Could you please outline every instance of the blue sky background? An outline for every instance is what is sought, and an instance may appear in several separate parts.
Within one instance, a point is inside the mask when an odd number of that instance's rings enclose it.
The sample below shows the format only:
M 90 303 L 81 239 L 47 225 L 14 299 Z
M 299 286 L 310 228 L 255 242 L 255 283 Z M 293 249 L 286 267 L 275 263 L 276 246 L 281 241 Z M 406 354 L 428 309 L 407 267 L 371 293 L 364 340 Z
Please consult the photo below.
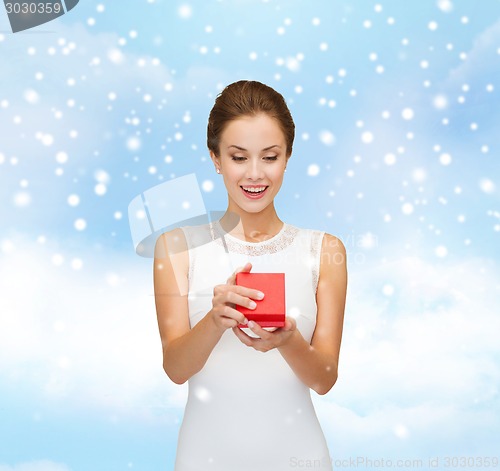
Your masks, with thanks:
M 250 1 L 244 0 L 94 2 L 82 0 L 72 11 L 54 21 L 25 32 L 12 34 L 4 8 L 0 8 L 0 471 L 66 471 L 171 470 L 188 386 L 173 385 L 163 372 L 152 285 L 152 260 L 134 254 L 127 212 L 129 202 L 142 191 L 176 177 L 195 172 L 208 211 L 225 211 L 227 200 L 222 178 L 215 173 L 206 148 L 206 122 L 215 97 L 225 85 L 240 79 L 257 79 L 278 89 L 288 102 L 296 123 L 296 140 L 282 189 L 275 202 L 280 218 L 291 224 L 324 230 L 343 239 L 348 255 L 349 282 L 339 380 L 327 396 L 312 395 L 334 460 L 393 459 L 421 460 L 424 469 L 430 458 L 439 458 L 438 469 L 448 469 L 446 457 L 499 457 L 500 303 L 499 239 L 500 235 L 499 175 L 500 1 L 432 0 L 415 1 L 383 0 Z

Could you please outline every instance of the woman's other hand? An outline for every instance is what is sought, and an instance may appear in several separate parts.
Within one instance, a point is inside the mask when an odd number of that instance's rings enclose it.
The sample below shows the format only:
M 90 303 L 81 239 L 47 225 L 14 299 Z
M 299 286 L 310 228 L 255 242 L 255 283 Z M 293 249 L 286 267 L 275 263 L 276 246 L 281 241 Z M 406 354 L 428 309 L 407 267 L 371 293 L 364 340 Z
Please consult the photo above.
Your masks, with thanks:
M 237 327 L 232 328 L 234 332 L 241 342 L 250 347 L 262 352 L 266 352 L 274 348 L 277 348 L 287 343 L 290 339 L 296 330 L 296 320 L 290 317 L 286 317 L 285 324 L 284 326 L 272 331 L 267 330 L 261 327 L 256 322 L 251 321 L 247 324 L 251 331 L 258 335 L 258 338 L 252 337 L 247 334 Z
M 248 262 L 244 267 L 239 268 L 230 276 L 225 284 L 221 284 L 214 287 L 214 295 L 212 301 L 213 307 L 209 313 L 217 327 L 222 330 L 235 327 L 239 324 L 247 324 L 247 320 L 243 314 L 234 307 L 240 305 L 253 310 L 257 306 L 253 299 L 261 300 L 265 296 L 261 292 L 255 289 L 237 285 L 235 284 L 237 272 L 250 272 L 252 268 L 252 264 Z

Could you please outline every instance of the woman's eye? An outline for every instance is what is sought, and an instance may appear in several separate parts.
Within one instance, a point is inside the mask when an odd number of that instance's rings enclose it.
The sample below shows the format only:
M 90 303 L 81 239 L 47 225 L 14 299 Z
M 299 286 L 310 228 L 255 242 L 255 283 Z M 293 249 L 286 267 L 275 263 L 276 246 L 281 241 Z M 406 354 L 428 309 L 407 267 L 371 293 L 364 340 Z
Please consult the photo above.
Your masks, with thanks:
M 232 156 L 232 160 L 235 161 L 242 161 L 246 159 L 246 157 L 238 156 Z M 277 160 L 278 156 L 266 156 L 268 157 L 264 157 L 264 159 L 268 160 L 273 161 Z

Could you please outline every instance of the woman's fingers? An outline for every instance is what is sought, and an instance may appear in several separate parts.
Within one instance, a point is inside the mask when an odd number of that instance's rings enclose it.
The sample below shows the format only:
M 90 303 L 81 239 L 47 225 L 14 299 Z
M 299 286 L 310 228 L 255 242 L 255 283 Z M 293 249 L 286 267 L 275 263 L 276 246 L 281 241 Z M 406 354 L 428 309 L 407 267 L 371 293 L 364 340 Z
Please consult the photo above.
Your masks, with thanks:
M 272 331 L 261 327 L 257 323 L 250 321 L 247 327 L 258 337 L 251 337 L 239 328 L 234 326 L 233 330 L 236 335 L 242 343 L 259 351 L 265 352 L 283 345 L 288 342 L 296 328 L 296 323 L 295 319 L 287 317 L 285 326 Z
M 253 300 L 262 300 L 265 294 L 258 290 L 235 284 L 236 280 L 236 274 L 240 272 L 250 272 L 252 268 L 252 264 L 248 261 L 244 266 L 238 267 L 232 275 L 227 279 L 227 283 L 215 286 L 214 288 L 212 301 L 213 307 L 213 313 L 226 328 L 231 327 L 235 327 L 239 324 L 247 324 L 249 320 L 235 307 L 238 305 L 250 309 L 256 309 L 257 303 Z
M 253 339 L 244 332 L 239 328 L 235 326 L 232 330 L 242 343 L 248 346 L 253 346 Z
M 264 293 L 256 289 L 243 286 L 233 285 L 217 285 L 214 289 L 214 294 L 213 301 L 219 303 L 228 303 L 238 304 L 245 307 L 254 309 L 253 300 L 262 300 L 264 297 Z
M 221 313 L 223 317 L 233 320 L 235 324 L 230 326 L 233 327 L 239 324 L 246 324 L 249 322 L 248 321 L 244 315 L 239 311 L 227 305 L 223 305 Z
M 285 320 L 285 325 L 281 328 L 285 331 L 295 330 L 297 325 L 295 319 L 287 316 Z
M 232 291 L 228 291 L 225 295 L 224 297 L 225 303 L 226 303 L 233 308 L 236 308 L 236 305 L 238 305 L 252 309 L 250 305 L 250 300 L 246 299 L 240 295 Z

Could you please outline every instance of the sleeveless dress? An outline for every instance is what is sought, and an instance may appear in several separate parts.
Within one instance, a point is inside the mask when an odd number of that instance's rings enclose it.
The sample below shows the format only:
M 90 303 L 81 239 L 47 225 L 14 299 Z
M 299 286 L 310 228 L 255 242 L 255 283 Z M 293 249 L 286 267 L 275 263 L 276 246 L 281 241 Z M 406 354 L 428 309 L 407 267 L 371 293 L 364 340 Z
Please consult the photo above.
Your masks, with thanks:
M 310 388 L 301 382 L 276 348 L 263 353 L 244 345 L 229 328 L 214 348 L 202 370 L 188 379 L 188 399 L 179 433 L 175 467 L 175 471 L 283 471 L 307 465 L 322 470 L 332 470 L 329 450 L 312 403 Z M 182 227 L 189 251 L 189 289 L 188 298 L 190 326 L 196 325 L 212 308 L 213 287 L 218 284 L 225 284 L 233 272 L 248 261 L 252 263 L 252 272 L 285 272 L 286 315 L 295 318 L 301 335 L 310 343 L 315 328 L 317 308 L 315 296 L 318 282 L 321 246 L 324 232 L 299 228 L 285 223 L 279 233 L 265 241 L 253 243 L 241 240 L 225 232 L 218 220 L 201 226 Z M 250 329 L 242 329 L 249 335 L 256 337 Z

